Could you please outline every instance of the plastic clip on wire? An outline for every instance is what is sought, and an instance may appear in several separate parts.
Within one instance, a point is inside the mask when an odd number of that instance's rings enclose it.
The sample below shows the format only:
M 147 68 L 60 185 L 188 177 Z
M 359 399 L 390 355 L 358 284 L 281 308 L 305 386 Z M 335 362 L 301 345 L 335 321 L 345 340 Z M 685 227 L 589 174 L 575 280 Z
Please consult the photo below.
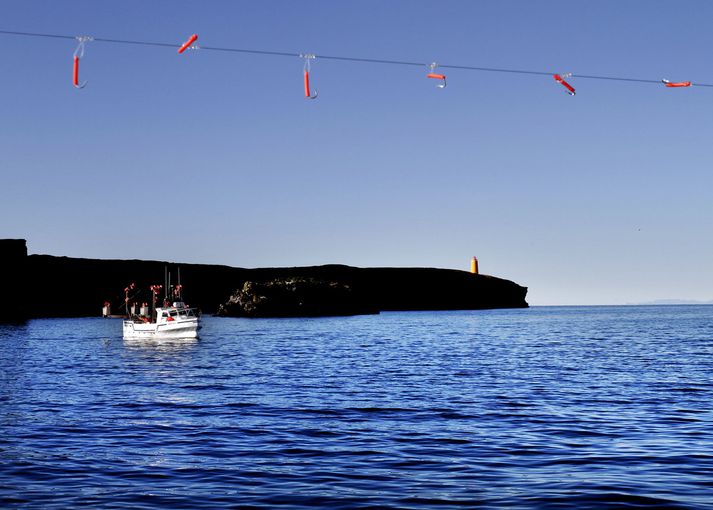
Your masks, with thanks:
M 443 74 L 438 74 L 433 72 L 438 66 L 438 64 L 434 62 L 429 65 L 430 72 L 427 74 L 427 78 L 434 79 L 442 80 L 442 82 L 437 85 L 438 88 L 443 89 L 446 87 L 446 76 Z
M 185 52 L 185 50 L 190 48 L 192 49 L 197 47 L 192 46 L 194 42 L 198 39 L 198 34 L 194 34 L 190 36 L 190 38 L 178 49 L 178 53 L 181 54 Z
M 664 83 L 666 87 L 674 88 L 683 87 L 689 87 L 693 84 L 689 81 L 683 82 L 670 82 L 670 81 L 666 79 L 662 79 L 662 83 Z
M 79 42 L 77 47 L 73 55 L 73 86 L 78 89 L 84 88 L 88 82 L 86 81 L 80 84 L 79 81 L 79 63 L 80 59 L 84 57 L 85 50 L 85 46 L 86 42 L 92 41 L 94 37 L 88 36 L 79 36 L 75 38 L 79 41 Z
M 302 54 L 299 56 L 305 60 L 303 70 L 304 85 L 305 99 L 316 99 L 318 95 L 318 91 L 311 92 L 310 85 L 310 79 L 309 74 L 311 70 L 311 66 L 310 61 L 317 57 L 313 54 Z
M 565 73 L 563 74 L 553 74 L 553 78 L 564 87 L 569 95 L 574 96 L 576 95 L 575 89 L 564 79 L 571 77 L 573 73 Z

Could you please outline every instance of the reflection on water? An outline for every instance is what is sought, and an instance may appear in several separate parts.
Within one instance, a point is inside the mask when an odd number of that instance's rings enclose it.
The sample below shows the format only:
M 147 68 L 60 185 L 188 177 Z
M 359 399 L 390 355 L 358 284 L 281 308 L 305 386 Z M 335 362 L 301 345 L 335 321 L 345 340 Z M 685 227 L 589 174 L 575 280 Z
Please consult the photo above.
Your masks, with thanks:
M 161 351 L 180 351 L 190 349 L 196 346 L 199 340 L 197 337 L 188 337 L 186 338 L 154 339 L 123 339 L 123 342 L 126 347 L 133 349 L 143 349 Z

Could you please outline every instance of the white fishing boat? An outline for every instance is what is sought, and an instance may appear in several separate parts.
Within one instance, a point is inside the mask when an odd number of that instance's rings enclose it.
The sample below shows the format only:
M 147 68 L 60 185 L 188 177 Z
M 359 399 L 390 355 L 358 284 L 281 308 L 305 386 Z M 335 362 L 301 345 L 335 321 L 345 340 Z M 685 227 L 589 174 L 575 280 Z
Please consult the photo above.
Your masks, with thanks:
M 144 316 L 135 316 L 131 319 L 123 321 L 123 339 L 158 339 L 191 338 L 197 337 L 199 326 L 199 315 L 195 309 L 187 307 L 183 302 L 174 302 L 169 306 L 155 308 L 154 321 Z
M 180 268 L 178 274 L 178 285 L 170 285 L 170 275 L 166 268 L 165 285 L 150 285 L 152 305 L 150 309 L 147 302 L 142 303 L 136 315 L 136 304 L 131 302 L 140 293 L 133 283 L 124 289 L 125 293 L 125 303 L 128 319 L 123 321 L 123 338 L 127 340 L 160 339 L 197 338 L 200 325 L 200 312 L 196 309 L 189 307 L 183 302 L 182 293 L 183 287 L 180 283 Z M 166 289 L 163 301 L 163 306 L 157 306 L 158 297 L 162 289 Z

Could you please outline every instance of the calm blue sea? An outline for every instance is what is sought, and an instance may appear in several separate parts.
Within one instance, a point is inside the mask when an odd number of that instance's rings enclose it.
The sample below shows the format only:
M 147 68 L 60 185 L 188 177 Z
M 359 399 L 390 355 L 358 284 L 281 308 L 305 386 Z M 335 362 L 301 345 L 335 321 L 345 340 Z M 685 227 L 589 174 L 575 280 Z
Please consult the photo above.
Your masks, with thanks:
M 442 508 L 713 508 L 713 306 L 662 306 L 654 307 L 538 307 L 520 310 L 389 313 L 364 317 L 266 320 L 206 318 L 198 341 L 123 342 L 120 321 L 96 318 L 36 320 L 17 326 L 0 325 L 0 508 L 63 508 Z

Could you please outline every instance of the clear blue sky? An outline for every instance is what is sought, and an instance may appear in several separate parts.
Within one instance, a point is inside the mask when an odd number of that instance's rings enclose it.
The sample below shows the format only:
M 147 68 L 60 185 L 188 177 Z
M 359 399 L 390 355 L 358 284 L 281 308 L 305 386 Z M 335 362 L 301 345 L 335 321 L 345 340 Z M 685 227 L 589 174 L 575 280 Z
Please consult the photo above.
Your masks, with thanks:
M 28 238 L 29 252 L 95 258 L 133 258 L 252 267 L 341 263 L 359 266 L 428 266 L 468 269 L 471 255 L 479 258 L 482 272 L 528 285 L 530 304 L 617 304 L 668 298 L 713 300 L 713 177 L 712 172 L 713 88 L 668 89 L 654 85 L 575 79 L 578 96 L 571 98 L 549 77 L 448 70 L 448 88 L 439 91 L 421 68 L 315 60 L 312 77 L 318 100 L 303 99 L 301 59 L 196 51 L 179 56 L 173 49 L 89 43 L 79 74 L 90 83 L 79 92 L 70 85 L 74 41 L 0 36 L 4 72 L 0 90 L 0 238 Z M 469 65 L 713 83 L 713 2 L 704 0 L 496 1 L 195 1 L 1 0 L 0 29 L 177 43 L 197 32 L 203 45 Z

